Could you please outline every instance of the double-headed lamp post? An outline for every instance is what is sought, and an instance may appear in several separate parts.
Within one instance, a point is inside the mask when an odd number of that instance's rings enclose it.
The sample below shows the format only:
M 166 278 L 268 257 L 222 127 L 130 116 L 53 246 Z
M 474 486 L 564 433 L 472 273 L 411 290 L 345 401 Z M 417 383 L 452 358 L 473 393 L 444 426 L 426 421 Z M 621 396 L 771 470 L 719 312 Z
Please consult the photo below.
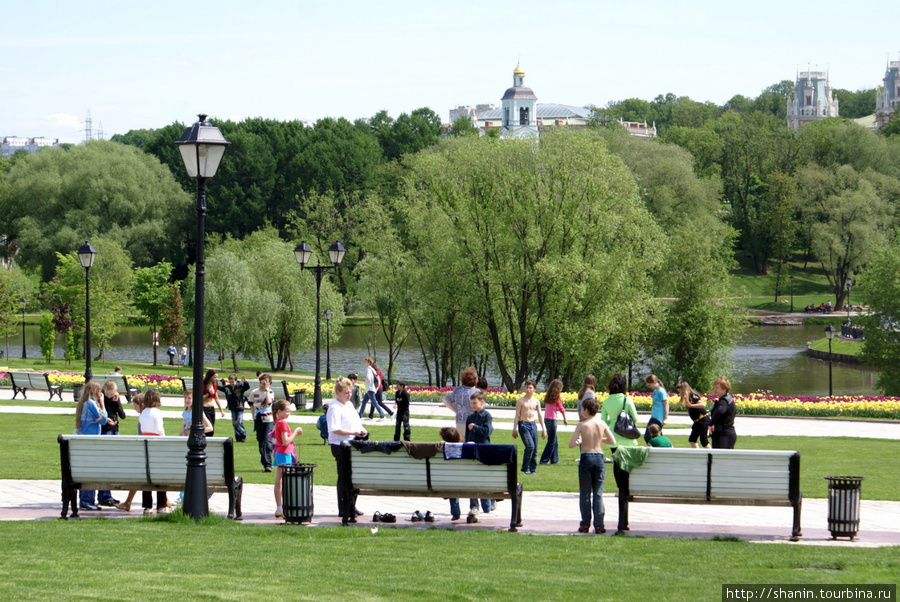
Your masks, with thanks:
M 326 321 L 326 380 L 331 380 L 330 353 L 330 321 L 333 314 L 330 309 L 326 309 L 323 314 Z
M 95 261 L 96 251 L 87 241 L 76 251 L 80 262 L 85 271 L 85 291 L 86 295 L 85 300 L 86 307 L 85 320 L 85 357 L 86 369 L 84 377 L 85 384 L 92 380 L 91 359 L 91 336 L 90 313 L 89 280 L 90 269 Z
M 825 329 L 825 334 L 828 341 L 829 347 L 829 397 L 832 397 L 833 393 L 832 384 L 832 341 L 835 335 L 836 331 L 835 327 L 830 323 Z
M 228 143 L 216 127 L 207 122 L 207 115 L 199 114 L 199 121 L 186 129 L 181 139 L 176 142 L 189 177 L 196 180 L 198 185 L 197 191 L 196 210 L 198 221 L 196 245 L 194 323 L 193 344 L 193 390 L 191 428 L 188 439 L 187 467 L 183 506 L 183 512 L 196 520 L 209 514 L 207 491 L 206 464 L 206 439 L 203 421 L 202 388 L 198 385 L 203 381 L 204 325 L 204 293 L 205 261 L 204 257 L 206 202 L 206 181 L 215 175 Z
M 305 242 L 301 242 L 294 250 L 295 258 L 300 265 L 302 269 L 312 270 L 316 277 L 316 352 L 313 409 L 318 411 L 322 406 L 321 380 L 320 373 L 320 326 L 321 322 L 320 295 L 322 276 L 328 270 L 340 265 L 347 250 L 337 241 L 329 247 L 328 251 L 332 264 L 327 266 L 318 264 L 314 266 L 307 265 L 312 255 L 311 249 Z

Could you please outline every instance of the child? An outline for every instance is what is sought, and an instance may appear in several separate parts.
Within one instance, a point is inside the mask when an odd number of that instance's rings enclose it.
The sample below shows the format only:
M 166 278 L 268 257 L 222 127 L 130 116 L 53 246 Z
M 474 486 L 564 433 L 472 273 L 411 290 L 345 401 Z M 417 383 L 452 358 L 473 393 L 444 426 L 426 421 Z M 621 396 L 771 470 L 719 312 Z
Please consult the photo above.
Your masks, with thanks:
M 274 401 L 274 392 L 270 389 L 271 377 L 267 374 L 259 374 L 260 387 L 251 392 L 250 400 L 254 409 L 254 429 L 258 443 L 260 459 L 264 472 L 272 472 L 272 442 L 270 438 L 274 425 L 272 414 L 272 405 Z
M 232 421 L 235 437 L 235 441 L 242 442 L 246 441 L 247 434 L 243 422 L 245 394 L 251 386 L 247 383 L 246 378 L 242 377 L 240 383 L 238 383 L 236 374 L 231 374 L 227 383 L 223 385 L 222 389 L 225 394 L 227 406 L 231 414 Z
M 320 433 L 320 435 L 323 440 L 323 445 L 327 444 L 328 435 L 327 414 L 328 408 L 328 404 L 323 404 L 322 409 L 323 413 L 317 420 L 316 426 Z
M 76 409 L 76 433 L 80 435 L 100 435 L 103 424 L 107 423 L 108 419 L 103 403 L 100 384 L 95 381 L 88 381 L 84 385 L 80 399 Z M 96 511 L 100 509 L 95 502 L 95 490 L 79 490 L 79 508 L 83 510 Z
M 645 378 L 645 383 L 653 392 L 652 396 L 651 415 L 644 435 L 644 439 L 648 444 L 651 437 L 649 433 L 649 426 L 655 424 L 660 427 L 660 434 L 668 416 L 668 395 L 662 384 L 655 375 L 651 374 Z
M 103 406 L 108 416 L 107 422 L 101 426 L 101 435 L 118 435 L 119 429 L 119 419 L 123 419 L 127 416 L 122 406 L 115 381 L 111 380 L 107 380 L 104 384 L 102 390 Z M 114 498 L 109 490 L 102 490 L 98 492 L 98 505 L 102 506 L 113 507 L 121 503 Z
M 282 480 L 283 466 L 294 464 L 295 445 L 293 440 L 302 434 L 302 428 L 298 426 L 292 432 L 287 420 L 290 414 L 290 404 L 285 400 L 278 400 L 272 405 L 275 421 L 275 448 L 274 461 L 276 469 L 274 488 L 274 494 L 276 506 L 275 518 L 284 518 L 282 503 Z
M 699 438 L 701 447 L 710 448 L 708 436 L 709 417 L 706 407 L 699 394 L 694 391 L 687 382 L 683 381 L 678 383 L 677 390 L 679 392 L 682 404 L 688 409 L 690 419 L 692 420 L 691 432 L 689 436 L 689 443 L 692 448 L 698 448 L 697 442 Z
M 183 423 L 179 436 L 189 436 L 191 427 L 193 414 L 192 408 L 193 396 L 193 388 L 189 388 L 184 391 L 183 398 L 184 408 L 182 413 Z M 206 415 L 201 414 L 204 426 L 204 432 L 208 434 L 212 432 L 213 428 Z
M 648 443 L 649 446 L 654 447 L 672 447 L 672 443 L 668 438 L 661 435 L 661 431 L 658 424 L 650 424 L 647 429 L 650 436 Z
M 398 381 L 395 386 L 395 399 L 394 408 L 396 412 L 396 421 L 395 426 L 394 441 L 400 441 L 401 423 L 403 427 L 403 440 L 407 441 L 411 441 L 410 416 L 410 399 L 409 394 L 405 388 L 406 386 L 404 381 Z
M 115 508 L 130 512 L 131 504 L 136 494 L 136 490 L 130 490 L 125 502 L 116 505 Z M 143 408 L 143 402 L 144 394 L 138 394 L 133 396 L 131 402 L 134 410 L 139 416 Z M 141 435 L 140 425 L 138 423 L 137 430 L 137 434 Z M 151 502 L 152 504 L 152 497 Z
M 161 403 L 159 391 L 154 388 L 150 388 L 144 395 L 143 408 L 139 417 L 139 425 L 142 436 L 165 436 L 162 413 L 159 409 Z M 165 490 L 157 493 L 157 513 L 165 513 L 169 512 L 169 506 Z M 145 508 L 145 514 L 149 514 L 149 508 Z
M 569 448 L 581 445 L 581 453 L 578 468 L 581 520 L 578 532 L 589 533 L 592 513 L 596 534 L 605 533 L 604 520 L 605 511 L 602 497 L 605 473 L 605 461 L 601 443 L 605 443 L 610 446 L 616 446 L 616 439 L 606 423 L 598 417 L 599 405 L 595 398 L 586 398 L 582 404 L 581 421 L 576 427 L 569 441 Z
M 444 442 L 451 443 L 460 443 L 461 439 L 458 430 L 454 427 L 442 427 L 439 431 L 439 435 Z M 455 521 L 461 519 L 461 513 L 458 498 L 450 498 L 449 500 L 451 513 L 451 520 Z
M 480 444 L 489 444 L 491 435 L 493 431 L 491 414 L 484 409 L 485 403 L 485 394 L 480 391 L 471 395 L 470 402 L 471 408 L 473 413 L 469 415 L 466 421 L 466 434 L 465 441 Z M 479 512 L 478 500 L 473 498 L 470 501 L 470 508 L 468 522 L 477 522 L 476 516 Z M 490 499 L 481 499 L 481 507 L 486 514 L 494 510 L 494 501 Z
M 352 384 L 351 402 L 356 410 L 359 410 L 361 403 L 362 398 L 361 395 L 361 389 L 358 383 L 357 384 L 358 376 L 356 373 L 349 373 L 348 378 Z
M 523 455 L 522 472 L 527 475 L 535 474 L 537 463 L 536 450 L 537 438 L 536 440 L 535 416 L 539 420 L 541 428 L 542 438 L 547 439 L 539 401 L 533 397 L 536 387 L 535 381 L 527 380 L 524 386 L 525 394 L 517 400 L 516 406 L 515 419 L 518 429 L 518 436 L 521 436 L 525 448 Z M 512 431 L 512 437 L 517 438 L 517 431 L 514 427 Z
M 559 379 L 553 379 L 550 383 L 544 397 L 544 421 L 546 426 L 547 436 L 546 444 L 541 456 L 540 464 L 545 465 L 550 463 L 557 464 L 559 460 L 557 433 L 557 413 L 561 413 L 563 418 L 564 424 L 568 425 L 564 407 L 561 399 L 562 381 Z

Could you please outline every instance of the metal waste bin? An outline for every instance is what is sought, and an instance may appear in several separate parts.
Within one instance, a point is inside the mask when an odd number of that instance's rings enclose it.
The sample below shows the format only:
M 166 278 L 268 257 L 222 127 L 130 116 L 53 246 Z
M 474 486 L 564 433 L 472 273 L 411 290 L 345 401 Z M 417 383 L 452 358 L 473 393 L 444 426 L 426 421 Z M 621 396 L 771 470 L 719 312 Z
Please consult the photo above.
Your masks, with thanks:
M 860 518 L 860 501 L 861 483 L 865 477 L 837 476 L 824 477 L 828 482 L 828 527 L 833 539 L 840 537 L 849 537 L 852 541 L 858 533 Z
M 294 399 L 293 404 L 294 402 L 295 409 L 299 410 L 301 409 L 305 409 L 306 403 L 305 391 L 301 390 L 294 393 Z
M 75 384 L 73 387 L 73 401 L 77 404 L 79 400 L 82 393 L 83 388 L 84 384 Z
M 283 511 L 286 522 L 296 523 L 311 522 L 314 510 L 313 499 L 313 470 L 317 464 L 296 463 L 282 466 L 282 493 Z

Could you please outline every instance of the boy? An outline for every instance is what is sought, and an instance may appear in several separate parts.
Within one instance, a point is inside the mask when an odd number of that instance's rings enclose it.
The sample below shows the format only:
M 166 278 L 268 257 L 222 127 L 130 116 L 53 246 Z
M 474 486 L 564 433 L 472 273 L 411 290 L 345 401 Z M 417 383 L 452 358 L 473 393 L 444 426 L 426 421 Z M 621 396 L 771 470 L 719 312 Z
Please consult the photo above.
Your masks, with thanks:
M 323 440 L 323 445 L 327 444 L 328 434 L 327 417 L 327 413 L 329 404 L 323 404 L 322 409 L 323 413 L 317 420 L 316 426 L 320 433 L 320 435 Z
M 359 376 L 355 373 L 349 373 L 348 378 L 352 384 L 351 402 L 356 410 L 360 410 L 359 409 L 361 402 L 361 389 L 357 382 Z
M 512 429 L 512 437 L 521 436 L 524 447 L 522 472 L 527 475 L 535 474 L 537 464 L 536 443 L 537 445 L 536 435 L 535 418 L 539 419 L 542 438 L 547 438 L 539 401 L 533 397 L 537 385 L 534 380 L 526 380 L 524 387 L 525 394 L 517 400 L 515 418 L 518 429 L 518 434 L 516 429 Z
M 673 447 L 671 441 L 666 437 L 661 435 L 661 431 L 659 425 L 655 424 L 650 424 L 647 429 L 647 433 L 649 437 L 648 445 L 652 447 Z
M 233 427 L 236 442 L 245 442 L 247 435 L 243 422 L 245 395 L 251 386 L 247 382 L 243 376 L 238 384 L 236 374 L 231 374 L 226 383 L 224 383 L 222 389 L 225 394 L 227 406 L 231 414 Z
M 398 381 L 395 386 L 395 400 L 394 407 L 396 414 L 394 441 L 400 441 L 400 437 L 401 423 L 403 426 L 403 440 L 407 441 L 411 441 L 410 416 L 409 412 L 410 400 L 409 393 L 405 390 L 405 381 Z
M 466 421 L 465 438 L 465 443 L 488 444 L 493 430 L 491 414 L 484 410 L 485 402 L 485 394 L 479 391 L 473 394 L 470 399 L 471 408 L 473 413 L 469 415 Z M 478 499 L 469 499 L 470 505 L 469 516 L 466 522 L 477 522 L 476 516 L 479 512 Z M 486 514 L 494 510 L 494 503 L 492 499 L 481 499 L 481 507 Z
M 271 377 L 267 374 L 259 374 L 260 387 L 251 393 L 250 400 L 254 410 L 254 427 L 258 444 L 261 462 L 264 472 L 272 472 L 273 456 L 273 443 L 271 437 L 274 427 L 272 408 L 274 401 L 274 392 L 270 389 Z
M 599 405 L 595 398 L 587 398 L 582 403 L 581 421 L 576 427 L 569 441 L 569 448 L 581 444 L 581 453 L 578 468 L 581 518 L 578 533 L 589 533 L 592 510 L 596 534 L 605 533 L 604 522 L 605 511 L 602 496 L 605 473 L 605 461 L 601 444 L 605 443 L 610 446 L 616 446 L 616 439 L 606 423 L 598 417 Z

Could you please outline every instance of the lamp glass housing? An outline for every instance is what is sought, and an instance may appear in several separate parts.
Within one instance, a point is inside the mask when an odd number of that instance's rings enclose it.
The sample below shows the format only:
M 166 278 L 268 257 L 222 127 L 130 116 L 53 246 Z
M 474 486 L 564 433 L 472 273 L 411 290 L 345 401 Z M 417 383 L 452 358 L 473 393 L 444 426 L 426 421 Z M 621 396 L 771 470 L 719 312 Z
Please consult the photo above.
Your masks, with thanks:
M 329 256 L 333 264 L 338 265 L 341 263 L 346 253 L 346 250 L 340 242 L 336 241 L 328 249 Z
M 90 245 L 88 241 L 85 241 L 84 245 L 79 248 L 77 252 L 81 265 L 86 269 L 92 268 L 96 254 L 96 250 Z

